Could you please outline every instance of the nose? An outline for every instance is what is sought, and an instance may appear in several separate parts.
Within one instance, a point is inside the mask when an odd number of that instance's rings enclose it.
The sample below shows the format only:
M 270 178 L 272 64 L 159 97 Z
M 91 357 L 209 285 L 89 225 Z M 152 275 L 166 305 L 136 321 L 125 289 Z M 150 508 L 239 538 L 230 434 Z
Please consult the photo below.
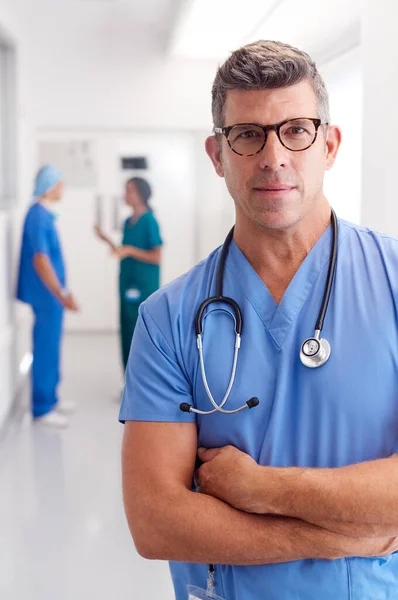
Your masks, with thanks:
M 261 152 L 257 154 L 259 161 L 259 165 L 261 169 L 277 170 L 281 168 L 286 167 L 289 159 L 288 154 L 289 151 L 283 146 L 279 139 L 276 131 L 269 131 L 265 145 Z

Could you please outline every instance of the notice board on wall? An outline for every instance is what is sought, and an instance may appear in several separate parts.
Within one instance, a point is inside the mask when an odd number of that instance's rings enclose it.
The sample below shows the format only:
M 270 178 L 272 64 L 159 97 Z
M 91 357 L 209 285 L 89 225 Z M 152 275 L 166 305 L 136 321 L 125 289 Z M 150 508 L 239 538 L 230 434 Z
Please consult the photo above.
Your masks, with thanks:
M 64 181 L 68 188 L 91 188 L 97 186 L 97 170 L 94 152 L 93 141 L 87 140 L 57 141 L 41 141 L 39 151 L 40 165 L 51 163 L 57 166 L 61 171 L 63 175 Z

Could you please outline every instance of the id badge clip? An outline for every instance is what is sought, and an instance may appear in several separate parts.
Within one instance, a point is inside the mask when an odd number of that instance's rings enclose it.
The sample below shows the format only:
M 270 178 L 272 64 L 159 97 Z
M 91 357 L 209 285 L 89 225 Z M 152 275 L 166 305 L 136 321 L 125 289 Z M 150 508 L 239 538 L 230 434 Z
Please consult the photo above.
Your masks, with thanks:
M 214 566 L 210 564 L 209 569 L 207 584 L 207 590 L 193 585 L 187 585 L 188 595 L 188 600 L 223 600 L 225 599 L 215 593 L 215 575 Z

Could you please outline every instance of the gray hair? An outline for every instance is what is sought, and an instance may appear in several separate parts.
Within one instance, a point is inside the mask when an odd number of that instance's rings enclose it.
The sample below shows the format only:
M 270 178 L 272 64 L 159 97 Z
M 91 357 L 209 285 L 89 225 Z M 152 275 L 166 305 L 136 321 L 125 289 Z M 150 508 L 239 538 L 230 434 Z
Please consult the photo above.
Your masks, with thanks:
M 305 80 L 311 83 L 316 97 L 319 116 L 323 122 L 330 122 L 328 93 L 324 82 L 317 69 L 316 65 L 308 54 L 287 44 L 274 41 L 259 41 L 247 45 L 233 52 L 223 65 L 219 67 L 212 89 L 212 106 L 213 122 L 215 127 L 224 127 L 224 110 L 227 91 L 233 89 L 258 90 L 273 89 L 291 86 Z

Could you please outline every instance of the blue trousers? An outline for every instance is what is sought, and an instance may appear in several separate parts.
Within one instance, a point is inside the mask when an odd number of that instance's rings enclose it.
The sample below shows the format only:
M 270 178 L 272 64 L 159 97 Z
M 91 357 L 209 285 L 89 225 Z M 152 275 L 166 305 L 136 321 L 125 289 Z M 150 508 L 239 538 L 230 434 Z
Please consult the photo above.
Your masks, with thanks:
M 41 417 L 53 410 L 58 401 L 57 394 L 57 387 L 60 380 L 60 356 L 64 309 L 55 299 L 39 307 L 33 306 L 35 320 L 33 331 L 33 354 L 32 377 L 32 412 L 34 418 Z

